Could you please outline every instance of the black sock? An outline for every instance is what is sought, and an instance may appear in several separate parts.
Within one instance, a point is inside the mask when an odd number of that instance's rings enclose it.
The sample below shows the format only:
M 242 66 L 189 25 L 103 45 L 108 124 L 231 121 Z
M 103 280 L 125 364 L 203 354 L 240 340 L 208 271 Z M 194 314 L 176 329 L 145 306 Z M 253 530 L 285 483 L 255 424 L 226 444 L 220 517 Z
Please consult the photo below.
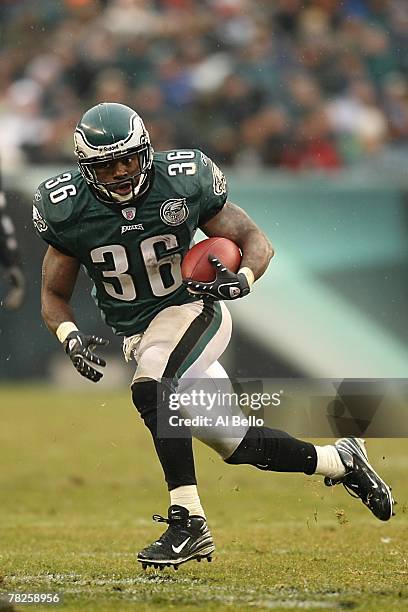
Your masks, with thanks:
M 313 444 L 299 440 L 282 431 L 263 427 L 250 427 L 247 433 L 234 453 L 225 461 L 229 464 L 250 464 L 260 469 L 281 472 L 300 472 L 311 474 L 315 473 L 317 462 L 317 454 Z
M 170 437 L 173 429 L 169 426 L 169 418 L 171 414 L 168 401 L 169 389 L 164 385 L 151 380 L 132 385 L 132 396 L 133 402 L 151 433 L 154 442 L 155 448 L 164 472 L 166 482 L 169 490 L 185 485 L 192 485 L 197 484 L 192 446 L 192 441 L 190 429 L 184 426 L 177 426 L 177 433 L 179 437 L 175 438 Z M 159 436 L 158 431 L 158 411 L 160 413 Z

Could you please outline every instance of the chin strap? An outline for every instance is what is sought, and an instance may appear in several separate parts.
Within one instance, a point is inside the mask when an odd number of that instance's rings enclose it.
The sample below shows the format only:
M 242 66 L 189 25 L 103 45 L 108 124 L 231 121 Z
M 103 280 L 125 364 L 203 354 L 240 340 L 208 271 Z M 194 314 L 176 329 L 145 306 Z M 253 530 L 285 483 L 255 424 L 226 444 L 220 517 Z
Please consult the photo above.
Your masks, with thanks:
M 114 192 L 113 190 L 109 190 L 109 192 L 113 199 L 114 199 L 121 204 L 127 204 L 137 197 L 143 194 L 143 190 L 140 194 L 141 187 L 144 187 L 146 173 L 144 173 L 139 176 L 139 180 L 137 185 L 133 185 L 133 181 L 131 178 L 132 184 L 132 190 L 129 195 L 123 196 L 119 194 Z

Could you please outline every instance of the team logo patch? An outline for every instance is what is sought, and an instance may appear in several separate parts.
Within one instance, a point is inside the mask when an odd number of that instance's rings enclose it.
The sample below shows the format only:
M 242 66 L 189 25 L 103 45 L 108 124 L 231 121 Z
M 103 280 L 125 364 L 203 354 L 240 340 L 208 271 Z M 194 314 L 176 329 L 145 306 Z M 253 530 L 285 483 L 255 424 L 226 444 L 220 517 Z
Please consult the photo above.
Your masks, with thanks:
M 161 205 L 160 212 L 160 216 L 163 222 L 168 225 L 172 226 L 176 226 L 182 224 L 187 218 L 189 214 L 189 211 L 187 207 L 185 198 L 181 198 L 177 199 L 171 199 L 167 200 Z
M 47 230 L 48 226 L 46 222 L 35 205 L 33 205 L 33 223 L 38 232 L 43 232 Z
M 134 207 L 129 207 L 131 208 L 126 208 L 122 210 L 122 214 L 126 220 L 127 220 L 131 221 L 135 219 L 136 215 L 136 208 Z
M 211 165 L 212 166 L 213 180 L 213 190 L 215 195 L 224 195 L 227 191 L 227 186 L 226 177 L 217 165 L 213 161 Z

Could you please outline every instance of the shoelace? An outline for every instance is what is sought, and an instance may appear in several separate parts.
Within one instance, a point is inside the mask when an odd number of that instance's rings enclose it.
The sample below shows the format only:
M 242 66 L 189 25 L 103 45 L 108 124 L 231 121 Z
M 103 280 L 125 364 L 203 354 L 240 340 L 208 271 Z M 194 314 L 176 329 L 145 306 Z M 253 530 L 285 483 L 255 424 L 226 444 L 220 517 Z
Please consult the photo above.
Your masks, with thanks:
M 336 481 L 332 481 L 332 486 L 336 486 L 341 484 L 349 495 L 355 498 L 360 498 L 360 495 L 356 494 L 351 488 L 352 485 L 350 485 L 340 480 Z M 359 488 L 358 485 L 355 485 L 355 487 Z
M 362 500 L 364 504 L 368 504 L 370 499 L 370 494 L 368 493 L 367 492 L 364 496 L 362 491 L 360 487 L 357 483 L 353 485 L 345 482 L 342 482 L 343 486 L 349 495 L 354 498 L 358 498 Z M 357 493 L 353 490 L 353 488 L 358 490 L 361 494 Z M 362 469 L 363 473 L 366 473 L 366 470 L 364 468 Z M 344 475 L 347 476 L 348 474 Z
M 353 486 L 359 490 L 360 490 L 360 488 L 358 484 L 353 485 L 346 483 L 343 479 L 353 472 L 353 469 L 350 469 L 343 477 L 342 479 L 337 481 L 337 482 L 332 483 L 335 485 L 342 484 L 347 493 L 352 497 L 357 499 L 361 499 L 364 503 L 368 502 L 369 497 L 367 497 L 364 502 L 364 500 L 361 496 L 352 489 Z M 353 466 L 354 470 L 356 469 L 354 460 L 353 462 Z M 345 450 L 350 453 L 348 449 Z
M 180 528 L 184 527 L 184 523 L 181 524 L 180 525 L 181 521 L 173 519 L 169 519 L 162 516 L 158 514 L 153 514 L 152 519 L 156 522 L 161 523 L 165 523 L 169 525 L 169 527 L 161 536 L 158 541 L 165 543 L 169 535 L 169 532 L 171 527 Z
M 360 495 L 359 495 L 351 490 L 350 487 L 352 485 L 348 485 L 344 483 L 341 483 L 343 486 L 348 494 L 354 498 L 356 498 L 361 499 Z M 358 488 L 358 485 L 355 486 Z M 336 484 L 340 484 L 340 483 L 336 483 Z
M 160 523 L 162 522 L 172 526 L 180 526 L 185 525 L 185 521 L 183 521 L 180 519 L 172 519 L 166 518 L 158 514 L 154 514 L 152 517 L 153 520 Z
M 154 514 L 152 517 L 153 520 L 157 522 L 163 522 L 169 524 L 170 524 L 170 520 L 169 519 L 162 516 L 158 514 Z
M 353 498 L 362 499 L 361 496 L 352 489 L 353 486 L 359 490 L 360 488 L 358 484 L 352 485 L 344 482 L 343 479 L 349 475 L 353 471 L 351 470 L 345 474 L 342 478 L 341 480 L 333 481 L 332 480 L 332 485 L 335 486 L 342 484 L 347 493 Z

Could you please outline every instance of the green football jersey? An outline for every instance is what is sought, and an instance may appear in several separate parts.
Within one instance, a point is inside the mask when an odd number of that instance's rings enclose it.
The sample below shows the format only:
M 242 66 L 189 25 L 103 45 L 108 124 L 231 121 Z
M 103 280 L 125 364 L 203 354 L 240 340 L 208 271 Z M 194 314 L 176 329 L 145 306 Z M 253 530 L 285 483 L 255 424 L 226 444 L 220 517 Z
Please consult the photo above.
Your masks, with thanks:
M 42 183 L 35 194 L 33 208 L 33 221 L 37 234 L 56 249 L 79 260 L 94 283 L 92 294 L 107 324 L 119 335 L 131 335 L 143 331 L 159 311 L 171 305 L 178 305 L 198 299 L 187 291 L 182 283 L 180 263 L 191 244 L 196 230 L 221 210 L 227 199 L 227 187 L 225 177 L 219 168 L 199 150 L 176 150 L 154 153 L 154 175 L 148 195 L 115 210 L 99 202 L 78 170 L 65 172 Z

